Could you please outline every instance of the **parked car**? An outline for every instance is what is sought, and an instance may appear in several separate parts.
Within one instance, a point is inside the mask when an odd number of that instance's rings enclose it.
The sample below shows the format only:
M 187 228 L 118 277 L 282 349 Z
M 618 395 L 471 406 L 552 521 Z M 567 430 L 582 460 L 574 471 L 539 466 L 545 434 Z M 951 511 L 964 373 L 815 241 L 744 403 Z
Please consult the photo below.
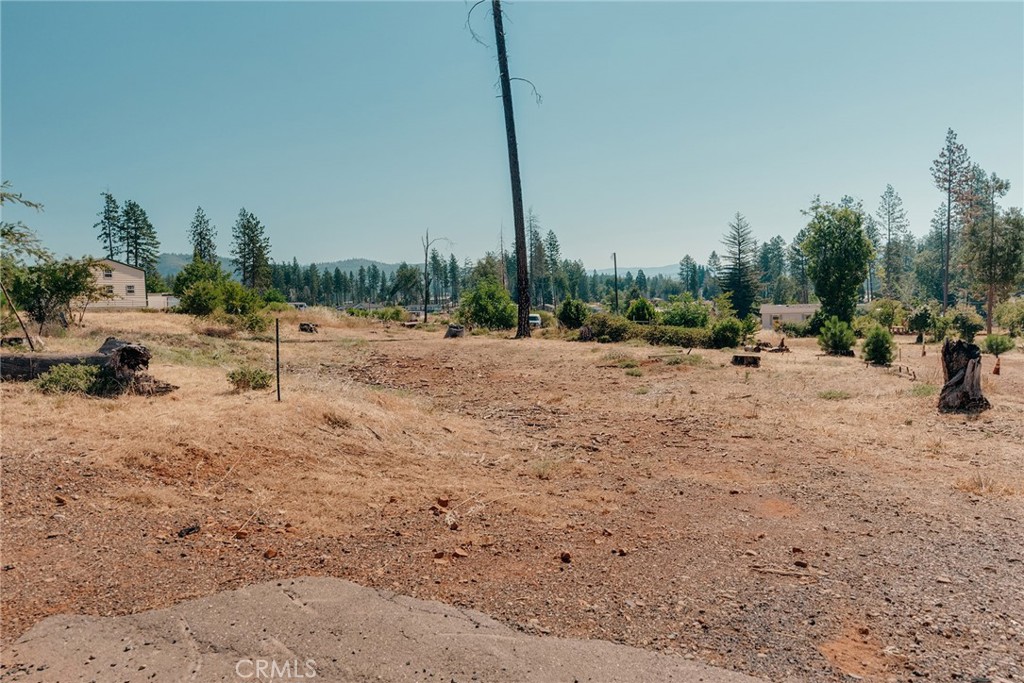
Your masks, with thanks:
M 528 319 L 528 323 L 531 328 L 538 328 L 542 327 L 542 320 L 539 314 L 529 314 Z

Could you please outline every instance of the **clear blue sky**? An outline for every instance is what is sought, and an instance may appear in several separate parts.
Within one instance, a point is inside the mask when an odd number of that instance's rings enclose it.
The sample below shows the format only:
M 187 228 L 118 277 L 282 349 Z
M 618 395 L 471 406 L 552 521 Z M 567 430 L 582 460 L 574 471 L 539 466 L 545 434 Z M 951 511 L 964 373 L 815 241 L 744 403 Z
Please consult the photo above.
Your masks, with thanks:
M 6 218 L 25 220 L 59 254 L 100 253 L 93 226 L 105 190 L 143 205 L 158 231 L 164 251 L 188 252 L 186 230 L 198 204 L 218 227 L 220 252 L 227 254 L 235 216 L 243 205 L 266 224 L 275 259 L 308 262 L 363 257 L 392 262 L 418 259 L 423 230 L 451 239 L 459 259 L 497 248 L 500 227 L 511 242 L 512 218 L 504 131 L 488 2 L 476 9 L 473 25 L 490 47 L 481 47 L 464 28 L 467 5 L 461 2 L 167 2 L 3 2 L 0 6 L 2 26 L 2 176 L 28 197 L 46 204 L 42 215 L 10 210 Z M 525 201 L 561 239 L 563 254 L 598 269 L 609 267 L 613 250 L 623 266 L 662 266 L 690 254 L 703 263 L 737 211 L 745 213 L 759 239 L 794 236 L 811 197 L 860 196 L 872 211 L 888 182 L 903 196 L 915 234 L 923 234 L 941 197 L 928 172 L 950 126 L 976 161 L 1012 182 L 1006 205 L 1024 205 L 1024 3 L 762 3 L 516 2 L 505 7 L 511 71 L 534 82 L 544 98 L 537 107 L 526 84 L 514 85 Z

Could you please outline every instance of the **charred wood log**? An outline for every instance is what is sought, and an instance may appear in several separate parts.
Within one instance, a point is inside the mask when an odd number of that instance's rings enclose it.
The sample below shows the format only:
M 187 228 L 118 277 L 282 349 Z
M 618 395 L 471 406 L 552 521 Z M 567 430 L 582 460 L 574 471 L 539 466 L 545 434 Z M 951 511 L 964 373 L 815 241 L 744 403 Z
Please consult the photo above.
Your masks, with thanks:
M 981 351 L 977 345 L 960 340 L 953 341 L 946 339 L 941 350 L 944 378 L 945 382 L 940 393 L 938 407 L 940 412 L 979 412 L 990 408 L 991 404 L 983 395 L 981 389 Z
M 178 387 L 155 379 L 145 373 L 152 355 L 146 346 L 109 337 L 96 352 L 81 354 L 3 354 L 0 358 L 0 379 L 7 381 L 29 381 L 37 378 L 60 364 L 97 366 L 110 374 L 124 390 L 148 395 L 166 393 Z
M 445 333 L 444 338 L 459 338 L 465 336 L 465 328 L 461 325 L 453 324 L 449 324 Z

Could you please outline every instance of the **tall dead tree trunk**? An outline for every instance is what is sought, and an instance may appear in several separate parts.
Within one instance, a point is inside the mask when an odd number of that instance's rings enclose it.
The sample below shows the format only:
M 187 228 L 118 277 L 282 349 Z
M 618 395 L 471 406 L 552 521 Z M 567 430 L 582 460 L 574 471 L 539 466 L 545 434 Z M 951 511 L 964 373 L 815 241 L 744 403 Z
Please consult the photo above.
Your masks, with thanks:
M 492 0 L 492 11 L 494 24 L 507 139 L 513 204 L 517 271 L 518 320 L 516 338 L 530 337 L 529 317 L 530 305 L 530 290 L 527 263 L 525 224 L 517 144 L 510 81 L 500 0 Z
M 991 408 L 990 402 L 983 396 L 981 389 L 981 351 L 977 345 L 960 340 L 952 341 L 947 339 L 944 343 L 941 352 L 945 382 L 940 393 L 938 407 L 941 412 L 978 412 Z

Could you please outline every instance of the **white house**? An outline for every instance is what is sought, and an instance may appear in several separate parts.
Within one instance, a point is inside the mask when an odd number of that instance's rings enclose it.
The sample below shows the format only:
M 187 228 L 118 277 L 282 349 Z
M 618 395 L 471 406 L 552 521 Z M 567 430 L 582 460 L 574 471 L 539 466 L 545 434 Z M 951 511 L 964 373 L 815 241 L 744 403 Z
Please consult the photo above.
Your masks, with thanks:
M 777 305 L 769 304 L 761 304 L 760 309 L 763 330 L 773 330 L 776 324 L 789 323 L 802 323 L 809 319 L 820 307 L 819 303 L 812 304 Z
M 99 259 L 94 273 L 98 285 L 114 297 L 94 302 L 91 307 L 97 309 L 139 309 L 147 307 L 147 301 L 144 270 L 110 259 Z

